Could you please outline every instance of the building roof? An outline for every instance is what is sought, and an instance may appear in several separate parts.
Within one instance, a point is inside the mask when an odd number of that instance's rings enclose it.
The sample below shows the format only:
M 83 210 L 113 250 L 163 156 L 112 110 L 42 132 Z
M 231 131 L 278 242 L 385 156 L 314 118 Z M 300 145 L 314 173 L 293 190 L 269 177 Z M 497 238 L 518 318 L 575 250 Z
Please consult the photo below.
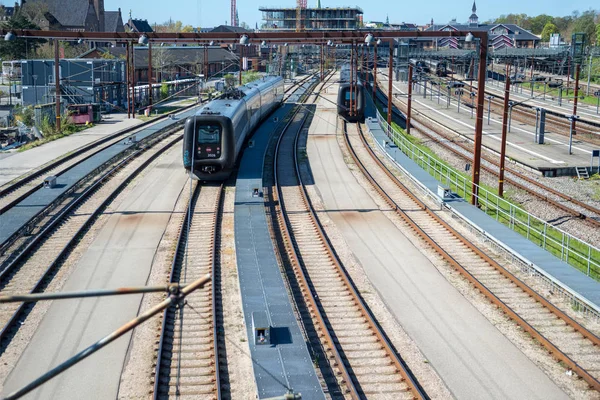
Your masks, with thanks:
M 211 30 L 210 32 L 218 32 L 216 33 L 231 32 L 238 33 L 251 32 L 250 30 L 237 26 L 223 25 L 219 25 Z
M 124 32 L 124 28 L 120 9 L 117 11 L 105 11 L 105 32 Z
M 471 31 L 488 31 L 490 34 L 490 42 L 496 35 L 491 32 L 500 27 L 504 27 L 507 31 L 506 35 L 518 41 L 540 40 L 537 36 L 515 24 L 482 24 L 474 25 L 449 23 L 451 24 L 439 25 L 433 25 L 426 29 L 428 31 L 441 31 L 450 29 L 454 30 Z
M 90 4 L 89 0 L 29 0 L 29 2 L 39 2 L 46 5 L 50 14 L 63 26 L 71 26 L 84 27 L 90 6 L 93 10 L 93 5 Z
M 137 32 L 151 33 L 153 30 L 147 20 L 136 19 L 132 19 L 130 18 L 127 23 L 128 26 L 132 31 Z
M 152 51 L 153 61 L 156 61 L 159 52 L 165 52 L 165 66 L 183 65 L 200 63 L 204 62 L 204 46 L 185 46 L 177 47 L 171 46 L 167 47 L 153 46 Z M 238 61 L 237 56 L 229 51 L 218 46 L 208 47 L 208 62 L 212 63 L 224 61 L 229 62 Z M 86 58 L 90 57 L 97 58 L 99 53 L 108 53 L 120 59 L 125 59 L 126 55 L 126 48 L 122 47 L 109 47 L 111 48 L 98 47 L 79 56 L 81 58 Z M 148 47 L 135 47 L 134 60 L 136 69 L 146 69 L 148 66 Z

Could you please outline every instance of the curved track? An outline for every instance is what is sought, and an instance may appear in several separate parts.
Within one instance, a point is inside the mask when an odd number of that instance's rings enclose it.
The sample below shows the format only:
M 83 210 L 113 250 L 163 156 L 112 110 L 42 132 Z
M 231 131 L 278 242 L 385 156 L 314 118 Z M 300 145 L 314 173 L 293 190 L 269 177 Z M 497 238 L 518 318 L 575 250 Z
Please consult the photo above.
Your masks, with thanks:
M 600 226 L 600 209 L 558 191 L 505 165 L 505 181 L 513 186 L 526 192 L 577 218 L 583 219 L 596 226 Z M 461 135 L 446 125 L 420 112 L 413 110 L 411 119 L 413 127 L 426 137 L 465 160 L 471 160 L 473 148 L 462 142 L 466 138 L 472 144 L 472 140 Z M 499 162 L 488 156 L 482 155 L 482 160 L 498 168 L 494 169 L 482 164 L 482 169 L 495 176 L 499 175 Z M 406 110 L 406 104 L 402 101 L 394 99 L 395 104 L 399 103 L 403 110 Z M 404 118 L 395 107 L 394 112 L 399 118 Z M 385 97 L 380 91 L 379 96 Z M 457 135 L 462 140 L 456 140 Z M 441 133 L 446 130 L 449 134 Z M 461 147 L 460 151 L 455 147 Z
M 554 357 L 580 376 L 596 391 L 600 391 L 600 339 L 552 304 L 471 243 L 439 217 L 404 186 L 384 165 L 374 153 L 364 137 L 360 125 L 356 125 L 356 131 L 352 135 L 346 130 L 344 136 L 348 148 L 356 164 L 374 188 L 397 213 L 411 229 L 458 271 L 494 304 L 549 351 Z
M 297 140 L 310 111 L 303 109 L 292 120 L 278 141 L 274 161 L 274 173 L 277 190 L 271 196 L 276 206 L 279 226 L 297 285 L 307 304 L 323 346 L 335 369 L 339 371 L 338 383 L 347 397 L 354 399 L 403 398 L 427 398 L 389 342 L 361 298 L 334 251 L 316 215 L 299 172 Z
M 101 213 L 128 184 L 163 153 L 182 140 L 182 134 L 165 139 L 152 148 L 138 151 L 106 173 L 52 220 L 18 255 L 2 266 L 0 274 L 0 288 L 3 294 L 32 293 L 41 292 L 83 235 L 93 224 Z M 19 326 L 23 313 L 29 306 L 24 303 L 5 303 L 0 306 L 0 341 L 9 338 Z M 113 176 L 130 164 L 135 167 L 132 172 L 118 178 Z M 1 347 L 7 346 L 5 341 Z

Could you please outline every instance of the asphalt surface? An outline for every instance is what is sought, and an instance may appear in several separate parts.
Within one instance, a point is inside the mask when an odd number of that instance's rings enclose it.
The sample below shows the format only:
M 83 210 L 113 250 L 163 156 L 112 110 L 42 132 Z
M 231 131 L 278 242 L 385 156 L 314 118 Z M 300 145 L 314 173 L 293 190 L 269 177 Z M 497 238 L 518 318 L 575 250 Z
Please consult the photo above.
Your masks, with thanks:
M 71 135 L 22 152 L 16 150 L 4 153 L 0 153 L 0 186 L 1 186 L 24 174 L 49 162 L 63 155 L 116 132 L 141 123 L 142 121 L 138 119 L 127 119 L 127 114 L 111 114 L 99 124 L 85 130 Z
M 85 252 L 65 284 L 62 290 L 67 291 L 135 286 L 144 286 L 148 278 L 153 260 L 179 194 L 184 190 L 187 177 L 182 168 L 180 146 L 175 146 L 159 159 L 145 175 L 136 179 L 137 184 L 99 232 L 89 248 Z M 52 304 L 16 366 L 4 383 L 3 396 L 21 387 L 137 316 L 142 295 L 123 296 L 56 301 Z M 26 399 L 113 399 L 117 397 L 122 368 L 126 359 L 131 332 L 122 337 L 28 395 Z
M 329 111 L 319 111 L 310 129 L 307 149 L 315 183 L 324 203 L 326 211 L 363 267 L 369 279 L 397 320 L 415 342 L 455 397 L 462 399 L 558 399 L 567 397 L 544 373 L 504 336 L 441 275 L 435 267 L 395 226 L 378 208 L 347 167 L 335 136 L 335 114 L 330 104 L 320 101 L 320 108 L 325 104 Z

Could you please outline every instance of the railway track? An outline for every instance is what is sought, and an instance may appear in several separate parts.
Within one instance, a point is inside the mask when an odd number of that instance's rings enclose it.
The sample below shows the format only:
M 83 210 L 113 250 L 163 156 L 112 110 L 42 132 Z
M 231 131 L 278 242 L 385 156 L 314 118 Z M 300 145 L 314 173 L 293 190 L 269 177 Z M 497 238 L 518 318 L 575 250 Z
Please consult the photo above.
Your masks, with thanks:
M 347 147 L 355 163 L 373 187 L 413 231 L 460 273 L 491 302 L 543 346 L 555 358 L 580 377 L 594 390 L 600 391 L 600 339 L 528 286 L 462 236 L 422 202 L 389 171 L 373 151 L 364 137 L 360 125 L 356 125 L 351 132 L 346 128 L 344 135 Z
M 360 296 L 333 249 L 316 215 L 299 172 L 297 139 L 311 111 L 303 108 L 295 115 L 279 138 L 275 152 L 273 171 L 276 189 L 270 195 L 276 210 L 279 231 L 285 244 L 285 253 L 291 264 L 294 285 L 301 292 L 295 295 L 303 298 L 311 315 L 302 317 L 312 319 L 305 324 L 314 325 L 320 341 L 332 366 L 337 372 L 337 383 L 344 397 L 354 399 L 427 398 L 389 342 Z
M 576 218 L 583 219 L 595 226 L 600 226 L 600 209 L 565 194 L 519 172 L 505 165 L 505 182 L 539 199 L 547 202 L 556 208 Z M 468 161 L 472 160 L 472 140 L 461 135 L 448 126 L 418 111 L 413 109 L 411 119 L 413 127 L 417 129 L 419 133 L 456 155 Z M 499 176 L 499 162 L 488 156 L 482 155 L 484 162 L 481 167 L 484 171 L 495 176 Z M 393 100 L 403 111 L 407 111 L 405 102 L 395 99 Z M 465 144 L 463 140 L 469 140 L 471 146 Z M 448 132 L 448 134 L 442 133 L 441 129 Z M 405 118 L 401 115 L 396 114 L 399 118 Z M 399 112 L 394 108 L 394 113 Z M 461 140 L 456 140 L 457 135 Z
M 578 140 L 585 141 L 594 144 L 600 144 L 600 126 L 598 123 L 584 120 L 579 120 L 576 124 L 576 131 L 578 135 Z M 555 111 L 549 110 L 546 114 L 546 127 L 555 127 L 552 131 L 565 137 L 569 137 L 570 127 L 570 123 L 567 115 L 562 115 Z M 535 107 L 525 104 L 518 104 L 520 105 L 512 108 L 512 118 L 520 122 L 525 123 L 531 126 L 535 126 L 536 112 Z M 492 92 L 486 91 L 485 94 L 492 97 L 492 102 L 491 111 L 496 114 L 502 115 L 504 96 Z M 466 89 L 461 97 L 463 104 L 470 105 L 472 101 Z M 459 80 L 465 84 L 465 86 L 469 86 L 470 82 Z M 446 83 L 450 80 L 447 78 L 442 78 Z M 477 86 L 473 86 L 474 92 Z
M 2 265 L 0 275 L 0 290 L 4 295 L 42 292 L 80 240 L 106 208 L 125 187 L 163 153 L 181 141 L 183 135 L 174 135 L 164 139 L 151 148 L 138 151 L 107 172 L 84 191 L 35 236 L 20 253 Z M 0 307 L 0 349 L 4 349 L 32 306 L 24 303 L 2 303 Z
M 117 143 L 124 139 L 133 133 L 167 117 L 167 114 L 125 129 L 83 146 L 70 153 L 56 159 L 4 185 L 0 189 L 0 215 L 41 187 L 42 187 L 41 179 L 50 175 L 59 176 L 65 172 L 96 154 Z M 182 112 L 196 105 L 192 105 L 181 108 Z
M 217 343 L 217 319 L 220 312 L 219 295 L 216 291 L 215 281 L 219 279 L 217 275 L 220 223 L 222 211 L 223 184 L 195 184 L 194 193 L 190 200 L 191 204 L 181 227 L 171 270 L 170 282 L 184 285 L 210 273 L 212 277 L 210 285 L 187 296 L 185 304 L 168 308 L 163 315 L 162 329 L 158 347 L 154 381 L 154 399 L 180 398 L 207 399 L 221 399 L 219 371 L 219 347 Z

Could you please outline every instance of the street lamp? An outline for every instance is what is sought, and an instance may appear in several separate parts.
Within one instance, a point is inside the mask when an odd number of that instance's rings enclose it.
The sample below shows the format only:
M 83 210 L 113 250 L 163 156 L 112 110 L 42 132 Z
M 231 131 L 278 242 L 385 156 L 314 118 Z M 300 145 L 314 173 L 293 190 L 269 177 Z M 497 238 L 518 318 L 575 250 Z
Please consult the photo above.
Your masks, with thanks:
M 138 40 L 138 42 L 140 45 L 144 45 L 148 44 L 148 37 L 145 35 L 141 35 Z
M 247 44 L 249 39 L 247 35 L 246 36 L 245 34 L 241 36 L 239 40 L 239 44 L 241 45 L 245 45 Z
M 12 41 L 16 40 L 16 35 L 11 31 L 7 33 L 6 32 L 4 39 L 6 41 Z

